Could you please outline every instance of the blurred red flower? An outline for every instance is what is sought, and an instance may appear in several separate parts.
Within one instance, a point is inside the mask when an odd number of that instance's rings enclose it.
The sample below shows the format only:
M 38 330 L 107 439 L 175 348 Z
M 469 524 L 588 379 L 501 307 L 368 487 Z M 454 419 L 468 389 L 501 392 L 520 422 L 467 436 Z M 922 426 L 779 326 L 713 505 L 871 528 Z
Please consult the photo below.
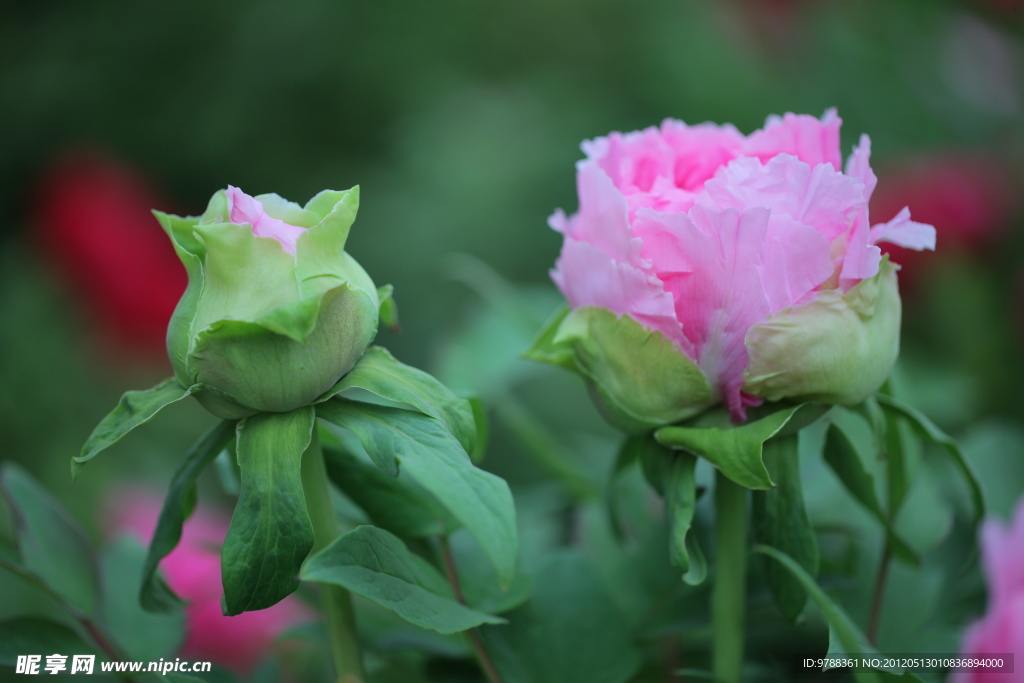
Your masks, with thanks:
M 871 201 L 870 211 L 873 220 L 881 222 L 890 220 L 905 206 L 909 207 L 915 220 L 935 226 L 939 253 L 947 256 L 954 253 L 977 253 L 992 244 L 1004 230 L 1018 205 L 1009 173 L 1001 162 L 985 155 L 966 152 L 948 152 L 907 159 L 884 167 L 878 174 L 880 181 Z M 892 260 L 902 266 L 901 283 L 912 283 L 917 273 L 935 263 L 935 258 L 921 258 L 921 253 L 886 244 L 883 250 L 891 255 Z
M 97 325 L 103 338 L 119 352 L 128 352 L 148 360 L 164 356 L 167 323 L 187 283 L 186 273 L 175 254 L 173 247 L 150 212 L 152 208 L 167 208 L 167 204 L 137 171 L 111 157 L 95 152 L 73 152 L 58 158 L 41 176 L 35 199 L 34 225 L 38 244 L 70 290 Z

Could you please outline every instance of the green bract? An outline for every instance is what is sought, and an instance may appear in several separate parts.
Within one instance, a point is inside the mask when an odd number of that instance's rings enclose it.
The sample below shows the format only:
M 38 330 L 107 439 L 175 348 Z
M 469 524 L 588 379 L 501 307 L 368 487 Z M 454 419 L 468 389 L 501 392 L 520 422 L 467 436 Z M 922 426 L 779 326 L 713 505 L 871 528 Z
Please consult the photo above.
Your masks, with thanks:
M 877 275 L 859 283 L 844 294 L 834 290 L 822 291 L 808 304 L 782 311 L 751 327 L 745 338 L 750 360 L 744 374 L 744 391 L 768 400 L 799 399 L 846 405 L 858 404 L 879 389 L 889 375 L 898 357 L 901 309 L 895 266 L 885 259 Z
M 295 257 L 285 251 L 275 238 L 254 236 L 251 225 L 226 222 L 228 207 L 225 191 L 216 192 L 202 217 L 180 217 L 154 211 L 188 271 L 189 285 L 173 315 L 167 334 L 168 352 L 178 380 L 184 387 L 198 387 L 195 395 L 206 408 L 222 418 L 235 419 L 261 412 L 285 412 L 313 402 L 350 370 L 377 333 L 379 300 L 375 285 L 360 265 L 343 249 L 358 207 L 358 187 L 348 191 L 321 191 L 302 208 L 274 194 L 257 196 L 268 216 L 308 229 L 298 237 Z
M 698 414 L 715 403 L 709 383 L 701 370 L 676 343 L 659 332 L 645 327 L 627 315 L 619 316 L 603 308 L 582 307 L 573 311 L 562 311 L 549 321 L 526 356 L 531 359 L 566 367 L 585 376 L 609 422 L 628 432 L 642 432 L 654 427 L 676 423 Z

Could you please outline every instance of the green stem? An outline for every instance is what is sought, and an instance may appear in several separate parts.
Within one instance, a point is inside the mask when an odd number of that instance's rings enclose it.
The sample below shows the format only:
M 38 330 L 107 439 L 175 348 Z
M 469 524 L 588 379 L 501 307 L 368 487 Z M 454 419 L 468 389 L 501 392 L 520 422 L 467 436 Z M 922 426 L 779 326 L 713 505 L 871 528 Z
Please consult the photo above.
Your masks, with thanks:
M 713 672 L 716 680 L 726 683 L 740 683 L 742 675 L 744 640 L 747 546 L 747 492 L 745 488 L 733 482 L 717 470 L 714 500 L 716 512 L 715 531 L 717 547 L 713 589 L 711 600 L 713 636 Z
M 331 651 L 338 683 L 362 683 L 365 679 L 360 648 L 358 644 L 354 612 L 350 593 L 341 586 L 318 583 L 325 614 Z M 301 477 L 308 513 L 314 530 L 314 543 L 311 554 L 315 554 L 339 536 L 340 531 L 333 507 L 323 455 L 315 427 L 311 441 L 302 458 Z

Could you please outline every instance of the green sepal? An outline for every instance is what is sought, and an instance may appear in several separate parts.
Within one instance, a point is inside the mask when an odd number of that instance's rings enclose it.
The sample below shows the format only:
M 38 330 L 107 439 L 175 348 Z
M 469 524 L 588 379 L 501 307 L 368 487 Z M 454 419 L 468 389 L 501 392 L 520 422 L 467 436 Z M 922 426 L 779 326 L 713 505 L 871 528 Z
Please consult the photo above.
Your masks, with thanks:
M 217 392 L 200 391 L 196 397 L 208 410 L 226 419 L 237 419 L 257 407 L 264 411 L 285 412 L 315 400 L 352 367 L 376 334 L 376 304 L 361 289 L 353 289 L 346 283 L 307 300 L 272 311 L 258 321 L 221 320 L 201 332 L 189 359 L 189 372 L 195 383 L 218 388 Z M 220 408 L 221 404 L 234 408 L 230 411 Z
M 100 598 L 100 586 L 98 564 L 95 552 L 84 531 L 56 499 L 27 472 L 14 462 L 6 462 L 0 470 L 0 488 L 11 509 L 16 540 L 22 567 L 38 579 L 79 615 L 93 616 Z
M 851 438 L 839 424 L 834 422 L 830 424 L 825 443 L 824 458 L 846 488 L 883 526 L 894 556 L 901 561 L 915 567 L 920 566 L 920 557 L 900 536 L 878 500 L 874 477 L 864 464 Z
M 772 437 L 795 433 L 818 419 L 828 411 L 829 406 L 813 403 L 804 403 L 793 406 L 764 405 L 749 411 L 750 419 L 741 425 L 731 425 L 727 411 L 721 409 L 708 412 L 684 426 L 663 427 L 655 432 L 656 439 L 666 447 L 685 450 L 708 460 L 734 482 L 751 489 L 770 489 L 775 485 L 763 461 L 763 445 Z
M 347 389 L 356 388 L 365 390 L 390 401 L 407 404 L 419 411 L 442 422 L 459 441 L 467 453 L 473 453 L 476 445 L 476 423 L 472 406 L 468 400 L 458 397 L 434 377 L 423 371 L 398 361 L 383 347 L 374 346 L 368 349 L 352 369 L 333 388 L 316 400 L 321 402 L 329 399 Z
M 583 376 L 596 394 L 598 404 L 612 424 L 628 433 L 638 433 L 693 417 L 713 404 L 711 389 L 702 371 L 684 352 L 678 344 L 661 333 L 646 327 L 627 315 L 619 316 L 603 308 L 585 307 L 558 314 L 549 321 L 525 357 L 574 370 Z
M 196 482 L 199 475 L 222 451 L 234 441 L 236 425 L 233 421 L 224 421 L 209 430 L 187 452 L 172 477 L 170 486 L 164 500 L 155 530 L 151 538 L 143 567 L 139 601 L 145 610 L 151 612 L 167 612 L 183 606 L 184 602 L 174 594 L 157 573 L 158 563 L 175 548 L 180 540 L 183 526 L 196 505 Z
M 316 405 L 317 416 L 330 423 L 353 432 L 373 461 L 385 472 L 397 477 L 399 465 L 415 480 L 434 495 L 477 540 L 492 562 L 503 586 L 510 585 L 515 575 L 518 540 L 513 499 L 507 483 L 498 477 L 475 467 L 461 445 L 439 421 L 420 413 L 401 409 L 336 398 Z
M 129 391 L 123 394 L 117 405 L 95 428 L 84 444 L 80 455 L 73 457 L 71 463 L 72 479 L 76 476 L 81 467 L 101 452 L 116 443 L 135 428 L 147 422 L 166 406 L 181 400 L 197 392 L 201 388 L 193 385 L 187 388 L 178 383 L 176 379 L 170 378 L 147 390 Z
M 763 459 L 778 486 L 766 491 L 754 491 L 752 498 L 752 516 L 754 535 L 757 542 L 781 550 L 798 562 L 810 576 L 816 577 L 819 569 L 820 555 L 816 536 L 805 507 L 800 477 L 798 434 L 770 439 L 764 444 Z M 781 612 L 791 621 L 796 621 L 806 604 L 807 594 L 801 583 L 782 567 L 775 563 L 768 563 L 765 569 L 768 585 Z
M 224 614 L 228 616 L 272 606 L 293 592 L 300 585 L 297 577 L 301 566 L 313 546 L 314 533 L 307 511 L 300 474 L 302 456 L 311 441 L 315 415 L 311 405 L 285 413 L 263 413 L 244 419 L 237 426 L 237 452 L 241 475 L 241 491 L 222 550 L 222 576 L 224 591 Z
M 450 586 L 440 572 L 422 558 L 410 552 L 399 538 L 384 530 L 371 526 L 360 526 L 336 539 L 304 564 L 301 574 L 302 579 L 341 586 L 376 603 L 418 626 L 445 634 L 461 632 L 485 623 L 504 624 L 505 620 L 458 603 Z
M 192 217 L 185 218 L 157 211 L 152 212 L 167 234 L 179 258 L 185 267 L 188 275 L 188 283 L 185 291 L 176 306 L 168 325 L 167 338 L 167 347 L 169 358 L 179 382 L 184 385 L 191 384 L 186 371 L 186 364 L 194 335 L 193 323 L 205 280 L 203 269 L 203 259 L 205 255 L 205 245 L 196 238 L 193 229 L 200 219 Z
M 745 341 L 750 361 L 744 371 L 744 392 L 770 400 L 818 401 L 831 404 L 855 405 L 877 391 L 889 375 L 898 357 L 901 309 L 895 266 L 885 256 L 882 261 L 877 275 L 862 281 L 845 293 L 838 290 L 825 290 L 817 293 L 810 302 L 782 310 L 753 325 L 747 333 Z
M 343 257 L 345 244 L 358 209 L 359 199 L 359 188 L 355 187 L 346 192 L 323 192 L 313 198 L 307 206 L 334 203 L 322 220 L 300 235 L 296 243 L 295 272 L 304 298 L 314 292 L 331 288 L 345 282 L 352 282 L 355 286 L 376 288 L 351 271 L 351 264 Z
M 401 330 L 399 319 L 397 303 L 393 295 L 394 288 L 390 283 L 377 288 L 379 304 L 379 323 L 394 333 L 399 333 Z
M 763 545 L 757 545 L 754 551 L 765 555 L 779 563 L 798 581 L 819 609 L 829 625 L 829 648 L 826 656 L 832 658 L 841 658 L 845 656 L 874 656 L 879 654 L 843 609 L 832 600 L 798 562 L 778 549 Z M 878 670 L 882 681 L 891 680 L 920 681 L 918 677 L 899 668 L 884 667 Z
M 880 393 L 876 396 L 883 409 L 888 413 L 895 414 L 906 419 L 914 430 L 920 437 L 933 443 L 944 449 L 962 475 L 968 487 L 974 513 L 973 520 L 976 525 L 984 518 L 986 508 L 980 482 L 955 439 L 946 434 L 921 412 L 891 396 Z

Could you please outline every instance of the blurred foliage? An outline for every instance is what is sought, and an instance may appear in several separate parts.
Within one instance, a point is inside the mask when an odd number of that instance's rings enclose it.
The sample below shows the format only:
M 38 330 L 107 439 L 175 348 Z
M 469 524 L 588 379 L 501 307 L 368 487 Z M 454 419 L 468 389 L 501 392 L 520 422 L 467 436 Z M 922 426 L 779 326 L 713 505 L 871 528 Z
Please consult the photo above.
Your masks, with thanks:
M 941 0 L 703 1 L 524 0 L 520 2 L 284 0 L 134 3 L 8 0 L 0 6 L 0 119 L 6 125 L 0 160 L 0 457 L 21 462 L 99 538 L 104 496 L 116 483 L 141 478 L 164 486 L 180 455 L 212 421 L 197 405 L 183 404 L 126 439 L 70 486 L 67 461 L 124 389 L 152 384 L 169 372 L 166 366 L 127 361 L 106 348 L 78 298 L 61 283 L 33 229 L 38 177 L 68 149 L 99 148 L 122 158 L 159 187 L 178 213 L 199 213 L 213 190 L 229 183 L 302 201 L 321 189 L 361 185 L 363 201 L 348 247 L 379 284 L 393 283 L 403 333 L 382 332 L 378 340 L 404 362 L 429 368 L 452 387 L 484 396 L 493 422 L 486 467 L 509 480 L 517 497 L 524 572 L 556 581 L 571 565 L 588 564 L 586 589 L 601 595 L 594 613 L 618 613 L 634 638 L 628 646 L 612 633 L 615 648 L 638 648 L 645 657 L 639 680 L 659 680 L 659 661 L 700 668 L 708 644 L 706 587 L 687 587 L 670 571 L 658 505 L 635 470 L 615 483 L 628 534 L 623 546 L 608 524 L 604 501 L 618 438 L 597 415 L 581 383 L 517 358 L 560 298 L 546 277 L 561 241 L 544 223 L 555 207 L 575 209 L 573 166 L 581 139 L 653 124 L 663 119 L 731 121 L 748 133 L 770 113 L 840 110 L 845 151 L 862 131 L 871 134 L 880 183 L 899 182 L 886 167 L 921 153 L 968 149 L 1001 161 L 1017 185 L 1024 174 L 1024 21 L 1010 3 Z M 907 399 L 961 439 L 996 516 L 1005 517 L 1024 488 L 1024 368 L 1024 236 L 1019 215 L 1007 218 L 989 245 L 944 254 L 942 224 L 934 263 L 905 292 L 905 334 L 901 373 Z M 883 651 L 955 651 L 959 628 L 985 606 L 974 538 L 950 513 L 961 501 L 948 468 L 923 457 L 899 525 L 923 555 L 920 570 L 894 565 L 879 637 Z M 822 545 L 822 584 L 863 625 L 883 540 L 876 523 L 843 489 L 808 437 L 800 447 L 808 510 Z M 360 604 L 378 680 L 474 680 L 457 661 L 466 654 L 461 642 L 410 630 Z M 812 608 L 798 626 L 785 626 L 755 565 L 750 621 L 752 649 L 765 663 L 749 680 L 796 680 L 788 655 L 824 648 L 828 631 Z M 14 578 L 0 574 L 0 618 L 54 607 Z M 200 484 L 201 497 L 227 500 L 209 472 Z M 526 615 L 556 611 L 543 599 L 519 608 Z M 428 665 L 402 648 L 413 642 L 430 654 Z M 706 486 L 712 477 L 704 462 L 696 475 Z M 698 504 L 698 521 L 709 513 L 706 495 Z M 259 675 L 274 680 L 272 662 Z

